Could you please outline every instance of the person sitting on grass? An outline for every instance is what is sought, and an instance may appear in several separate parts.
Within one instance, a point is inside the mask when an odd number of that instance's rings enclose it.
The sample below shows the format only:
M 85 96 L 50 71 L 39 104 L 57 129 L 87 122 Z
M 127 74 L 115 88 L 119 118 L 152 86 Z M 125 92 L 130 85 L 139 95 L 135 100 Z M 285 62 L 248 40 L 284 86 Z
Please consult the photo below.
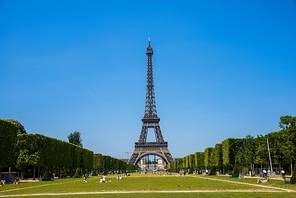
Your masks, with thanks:
M 101 178 L 99 181 L 101 183 L 108 183 L 108 180 L 107 180 L 105 175 L 102 177 Z
M 14 179 L 14 180 L 13 184 L 19 184 L 19 179 Z
M 4 180 L 0 180 L 0 186 L 4 186 L 5 185 L 5 181 Z
M 262 179 L 257 179 L 257 184 L 262 183 L 269 182 L 270 180 L 268 176 L 267 179 L 264 179 L 260 180 Z

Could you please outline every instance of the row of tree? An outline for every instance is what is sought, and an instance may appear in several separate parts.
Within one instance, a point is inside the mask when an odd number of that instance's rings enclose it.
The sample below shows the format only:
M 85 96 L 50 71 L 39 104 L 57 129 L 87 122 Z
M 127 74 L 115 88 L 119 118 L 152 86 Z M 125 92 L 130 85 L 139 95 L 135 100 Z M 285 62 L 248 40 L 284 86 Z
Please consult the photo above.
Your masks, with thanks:
M 125 161 L 114 158 L 110 156 L 99 154 L 94 154 L 94 160 L 93 167 L 94 169 L 93 174 L 103 174 L 127 171 L 130 172 L 138 169 L 137 165 L 127 164 Z
M 134 170 L 135 166 L 127 166 L 126 162 L 109 156 L 105 156 L 101 154 L 94 154 L 93 151 L 83 148 L 81 142 L 77 145 L 39 134 L 27 134 L 23 126 L 18 121 L 10 120 L 0 120 L 0 138 L 2 142 L 0 145 L 0 168 L 10 167 L 15 168 L 21 172 L 21 177 L 23 177 L 28 171 L 32 169 L 32 177 L 35 178 L 37 174 L 39 176 L 44 180 L 50 179 L 54 173 L 58 176 L 65 176 L 67 175 L 76 177 L 80 177 L 82 173 L 96 172 L 100 172 L 104 173 L 115 170 L 120 171 L 124 171 L 128 168 Z M 74 135 L 76 138 L 78 133 L 80 139 L 80 133 L 75 132 Z
M 293 170 L 292 166 L 295 162 L 296 158 L 296 116 L 281 116 L 279 124 L 280 130 L 276 132 L 272 132 L 266 135 L 257 135 L 257 137 L 253 137 L 249 135 L 244 138 L 230 138 L 226 139 L 212 147 L 205 148 L 203 152 L 196 152 L 179 159 L 167 165 L 167 169 L 174 171 L 178 171 L 181 169 L 188 169 L 192 171 L 201 171 L 207 169 L 213 170 L 211 172 L 215 174 L 218 171 L 224 173 L 228 171 L 233 171 L 236 166 L 241 171 L 243 168 L 254 171 L 255 167 L 264 168 L 272 168 L 276 167 L 280 169 L 288 166 L 290 170 Z
M 70 143 L 53 138 L 38 134 L 18 134 L 17 137 L 16 148 L 18 152 L 16 154 L 16 167 L 23 172 L 25 171 L 26 167 L 30 165 L 33 166 L 33 178 L 35 178 L 37 166 L 42 167 L 41 172 L 45 174 L 44 177 L 48 178 L 48 172 L 54 172 L 59 174 L 67 171 L 71 173 L 71 170 L 76 170 L 74 169 L 79 168 L 83 171 L 91 170 L 93 166 L 93 152 L 84 148 L 78 146 Z
M 17 139 L 18 129 L 16 125 L 9 121 L 1 120 L 0 118 L 0 141 L 1 139 L 0 148 L 0 168 L 3 167 L 9 166 L 13 164 L 15 159 L 14 158 L 13 156 L 15 156 L 15 144 Z

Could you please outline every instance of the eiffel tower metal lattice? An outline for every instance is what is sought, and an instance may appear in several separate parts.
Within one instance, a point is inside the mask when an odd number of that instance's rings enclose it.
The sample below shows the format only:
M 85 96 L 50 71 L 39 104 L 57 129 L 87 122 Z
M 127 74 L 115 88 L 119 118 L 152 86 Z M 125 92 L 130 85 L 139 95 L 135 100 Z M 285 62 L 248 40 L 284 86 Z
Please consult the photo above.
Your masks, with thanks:
M 168 148 L 168 142 L 165 142 L 159 124 L 160 118 L 158 118 L 157 113 L 155 99 L 154 86 L 153 73 L 152 60 L 153 50 L 150 44 L 150 36 L 148 42 L 148 46 L 146 50 L 147 60 L 147 76 L 146 95 L 146 99 L 144 116 L 142 120 L 142 127 L 140 135 L 138 142 L 135 142 L 135 149 L 132 154 L 128 162 L 130 164 L 137 164 L 142 157 L 149 155 L 156 155 L 162 158 L 166 163 L 170 163 L 174 160 Z M 146 142 L 147 138 L 148 128 L 154 128 L 154 130 L 156 141 L 154 142 Z

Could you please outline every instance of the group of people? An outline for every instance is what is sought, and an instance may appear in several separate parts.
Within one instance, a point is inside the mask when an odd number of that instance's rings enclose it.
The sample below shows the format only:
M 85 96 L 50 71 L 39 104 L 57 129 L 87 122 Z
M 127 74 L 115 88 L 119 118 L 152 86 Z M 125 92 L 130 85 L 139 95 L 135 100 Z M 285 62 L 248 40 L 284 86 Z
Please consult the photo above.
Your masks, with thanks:
M 18 177 L 15 177 L 12 183 L 15 184 L 19 184 L 20 180 Z M 5 177 L 2 181 L 0 178 L 0 186 L 4 186 L 6 183 Z
M 262 172 L 262 177 L 263 175 L 264 179 L 257 179 L 257 183 L 261 183 L 270 181 L 270 177 L 271 173 L 270 170 L 267 170 L 266 172 L 265 168 Z M 283 178 L 285 181 L 286 177 L 285 172 L 283 168 L 281 171 L 282 180 Z
M 107 180 L 105 175 L 103 175 L 98 182 L 101 183 L 108 183 L 109 181 L 109 183 L 113 181 L 109 180 Z M 83 182 L 87 183 L 87 175 L 84 175 L 83 179 L 84 178 Z M 118 175 L 116 179 L 118 180 L 122 180 L 123 178 L 121 174 L 119 177 Z
M 266 178 L 270 176 L 271 174 L 271 172 L 268 168 L 267 172 L 265 169 L 263 169 L 262 174 L 263 177 Z M 284 180 L 285 178 L 285 172 L 283 168 L 281 171 L 281 175 Z
M 186 171 L 184 170 L 180 170 L 179 172 L 180 176 L 185 176 L 186 175 Z
M 100 178 L 99 182 L 101 183 L 105 183 L 112 182 L 111 180 L 107 180 L 105 175 L 104 175 Z
M 267 178 L 267 176 L 270 176 L 270 170 L 267 170 L 267 172 L 264 168 L 262 172 L 264 178 Z

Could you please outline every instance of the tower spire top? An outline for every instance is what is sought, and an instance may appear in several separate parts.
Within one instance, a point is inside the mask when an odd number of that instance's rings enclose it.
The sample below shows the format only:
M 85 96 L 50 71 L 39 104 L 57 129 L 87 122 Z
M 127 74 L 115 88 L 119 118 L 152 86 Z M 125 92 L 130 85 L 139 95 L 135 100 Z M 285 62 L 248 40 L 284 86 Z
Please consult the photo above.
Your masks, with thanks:
M 146 53 L 147 55 L 150 54 L 152 55 L 153 54 L 153 50 L 150 44 L 150 35 L 148 35 L 148 46 L 146 50 Z

